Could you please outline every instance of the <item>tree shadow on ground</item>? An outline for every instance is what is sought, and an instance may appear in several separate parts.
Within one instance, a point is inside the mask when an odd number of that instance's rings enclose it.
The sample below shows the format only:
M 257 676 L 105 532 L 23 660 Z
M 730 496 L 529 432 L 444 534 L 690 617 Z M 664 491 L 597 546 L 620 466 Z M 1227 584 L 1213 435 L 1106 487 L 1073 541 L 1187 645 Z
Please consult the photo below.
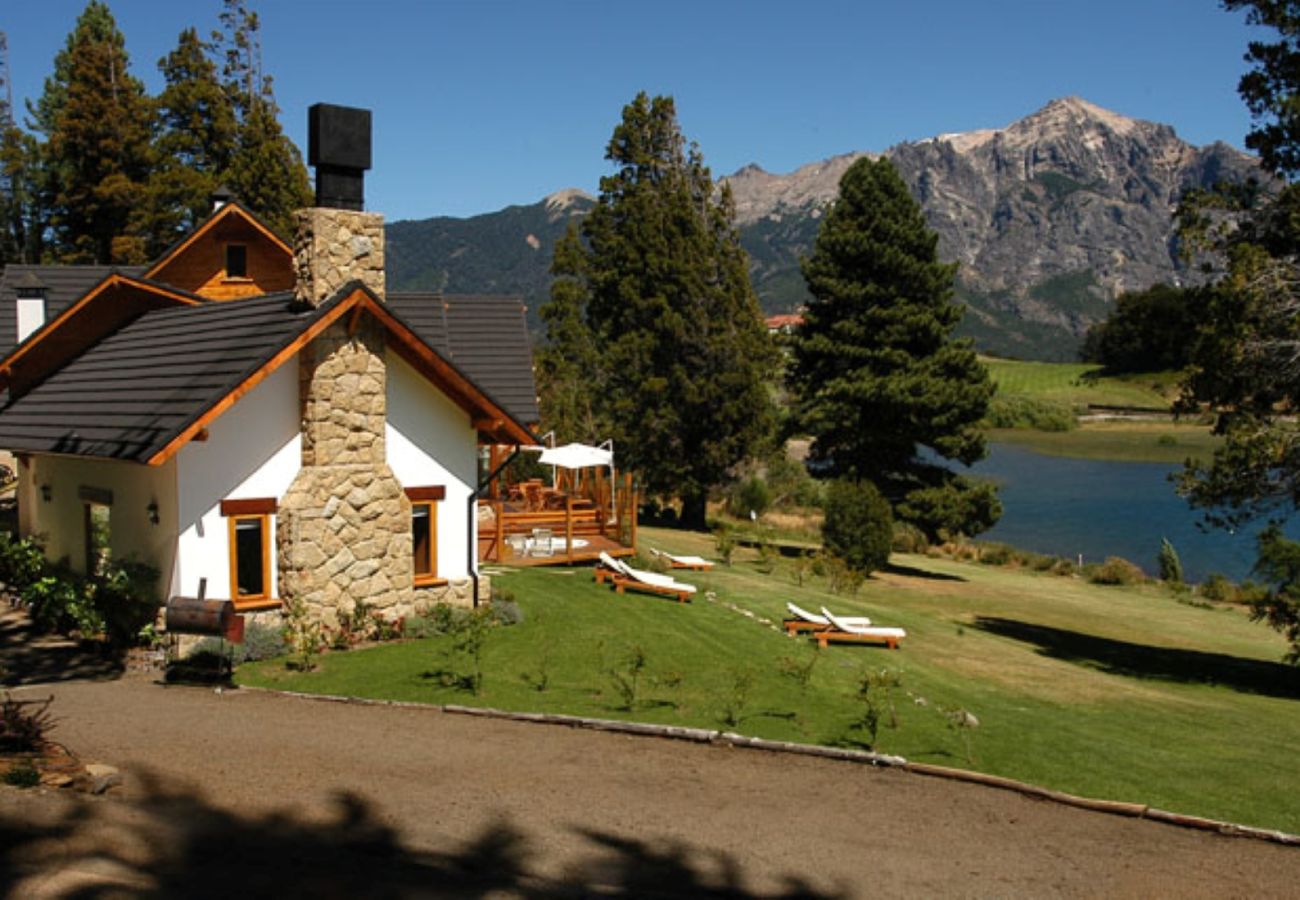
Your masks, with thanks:
M 0 683 L 9 686 L 27 685 L 74 680 L 106 680 L 120 677 L 124 669 L 124 655 L 99 642 L 79 642 L 60 635 L 44 634 L 35 629 L 28 615 L 23 610 L 6 608 L 0 611 Z
M 957 575 L 926 570 L 910 566 L 888 562 L 880 571 L 888 574 L 926 580 L 967 583 L 967 579 Z
M 1045 655 L 1119 675 L 1194 684 L 1220 685 L 1243 692 L 1290 699 L 1300 698 L 1300 668 L 1279 663 L 1193 650 L 1144 645 L 1009 619 L 979 616 L 973 626 L 981 630 L 1034 645 Z
M 0 896 L 22 896 L 39 886 L 65 897 L 86 898 L 114 896 L 212 898 L 237 896 L 370 897 L 388 898 L 509 896 L 527 898 L 582 897 L 591 895 L 814 898 L 846 896 L 817 890 L 799 875 L 785 875 L 778 893 L 758 893 L 748 888 L 738 862 L 726 853 L 703 850 L 672 839 L 640 840 L 577 826 L 567 829 L 581 841 L 582 851 L 559 875 L 539 875 L 532 865 L 538 854 L 526 836 L 506 821 L 495 822 L 453 851 L 412 848 L 359 794 L 337 794 L 331 817 L 305 818 L 285 810 L 251 817 L 216 808 L 194 791 L 145 774 L 139 799 L 112 798 L 107 802 L 74 798 L 52 822 L 38 824 L 0 812 Z

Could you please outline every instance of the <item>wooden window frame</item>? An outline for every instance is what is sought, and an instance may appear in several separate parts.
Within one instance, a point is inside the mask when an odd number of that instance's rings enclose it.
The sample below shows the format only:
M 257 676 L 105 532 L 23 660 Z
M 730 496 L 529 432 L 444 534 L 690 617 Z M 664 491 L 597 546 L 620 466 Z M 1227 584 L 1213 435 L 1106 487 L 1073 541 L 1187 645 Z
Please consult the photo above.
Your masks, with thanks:
M 425 507 L 428 511 L 429 535 L 429 555 L 428 562 L 429 572 L 421 574 L 415 571 L 414 540 L 412 545 L 413 555 L 413 585 L 417 588 L 439 586 L 447 584 L 447 579 L 438 577 L 438 529 L 437 524 L 439 502 L 445 499 L 445 486 L 405 488 L 405 493 L 412 505 L 412 535 L 414 539 L 414 512 L 417 507 Z
M 230 598 L 237 610 L 245 611 L 280 607 L 280 601 L 275 598 L 272 584 L 273 576 L 270 553 L 272 529 L 272 520 L 278 505 L 274 498 L 257 498 L 240 500 L 223 500 L 220 505 L 221 515 L 227 518 Z M 237 525 L 245 521 L 255 521 L 259 523 L 261 538 L 261 560 L 263 576 L 263 591 L 256 595 L 240 595 L 238 584 L 238 558 Z

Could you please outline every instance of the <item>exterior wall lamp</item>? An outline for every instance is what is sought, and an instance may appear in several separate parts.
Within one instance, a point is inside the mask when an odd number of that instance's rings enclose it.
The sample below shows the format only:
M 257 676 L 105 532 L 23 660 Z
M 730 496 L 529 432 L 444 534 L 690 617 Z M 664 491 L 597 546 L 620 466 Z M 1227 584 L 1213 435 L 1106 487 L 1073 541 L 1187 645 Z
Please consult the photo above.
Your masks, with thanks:
M 52 486 L 48 482 L 40 485 L 40 490 L 42 498 L 46 503 L 51 502 L 52 498 Z
M 160 522 L 160 516 L 159 507 L 156 500 L 151 500 L 147 507 L 147 511 L 149 522 L 154 525 L 158 525 Z

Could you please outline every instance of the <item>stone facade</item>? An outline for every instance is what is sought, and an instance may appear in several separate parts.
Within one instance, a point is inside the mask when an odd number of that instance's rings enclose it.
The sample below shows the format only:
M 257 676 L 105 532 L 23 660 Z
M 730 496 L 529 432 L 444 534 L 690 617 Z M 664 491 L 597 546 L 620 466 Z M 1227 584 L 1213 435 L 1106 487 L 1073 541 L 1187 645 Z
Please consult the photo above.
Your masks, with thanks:
M 300 303 L 317 307 L 350 281 L 359 280 L 381 299 L 385 296 L 384 221 L 381 214 L 330 208 L 313 208 L 297 211 L 294 247 L 294 263 L 296 272 L 295 299 Z
M 339 611 L 349 612 L 359 600 L 391 617 L 407 614 L 412 608 L 413 563 L 412 558 L 411 505 L 386 461 L 385 434 L 386 406 L 386 374 L 383 330 L 376 322 L 363 320 L 352 335 L 344 322 L 335 323 L 299 354 L 302 467 L 280 503 L 277 539 L 280 596 L 303 598 L 312 614 L 328 626 L 336 623 Z

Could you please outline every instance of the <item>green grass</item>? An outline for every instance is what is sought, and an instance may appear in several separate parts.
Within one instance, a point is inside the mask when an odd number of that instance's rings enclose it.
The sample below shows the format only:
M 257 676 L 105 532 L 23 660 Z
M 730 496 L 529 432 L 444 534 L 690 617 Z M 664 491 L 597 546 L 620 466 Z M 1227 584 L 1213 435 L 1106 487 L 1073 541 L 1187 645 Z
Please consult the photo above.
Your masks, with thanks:
M 1223 440 L 1213 435 L 1208 426 L 1177 424 L 1166 422 L 1089 422 L 1069 432 L 1047 432 L 1018 429 L 996 429 L 985 432 L 988 441 L 1020 445 L 1044 454 L 1086 459 L 1181 464 L 1189 457 L 1206 461 Z
M 1130 376 L 1101 376 L 1099 368 L 1093 364 L 1032 362 L 981 357 L 1000 393 L 1019 394 L 1045 401 L 1061 403 L 1078 408 L 1094 405 L 1125 407 L 1166 412 L 1176 395 L 1178 378 L 1177 373 L 1161 373 Z
M 727 701 L 746 676 L 754 680 L 734 731 L 777 739 L 854 746 L 866 743 L 856 689 L 863 673 L 889 668 L 903 680 L 896 699 L 898 728 L 881 728 L 876 748 L 917 760 L 974 768 L 1088 796 L 1141 802 L 1183 812 L 1300 833 L 1300 809 L 1293 801 L 1296 774 L 1287 748 L 1300 744 L 1300 672 L 1278 662 L 1285 648 L 1281 637 L 1234 608 L 1203 609 L 1184 604 L 1158 587 L 1102 588 L 1073 579 L 897 554 L 896 568 L 870 580 L 855 598 L 830 595 L 822 578 L 799 588 L 788 560 L 767 575 L 757 570 L 753 551 L 739 551 L 735 566 L 688 576 L 701 589 L 694 604 L 682 605 L 645 595 L 618 596 L 592 582 L 590 570 L 532 569 L 496 576 L 496 584 L 513 592 L 526 615 L 523 623 L 493 630 L 487 646 L 482 694 L 442 687 L 432 674 L 447 665 L 447 637 L 326 655 L 316 673 L 289 673 L 279 661 L 245 665 L 236 673 L 241 684 L 434 703 L 454 703 L 728 729 Z M 760 621 L 779 622 L 787 598 L 813 609 L 820 605 L 908 629 L 900 651 L 854 646 L 835 646 L 819 654 L 806 690 L 779 670 L 815 658 L 811 640 L 789 638 Z M 638 645 L 646 657 L 644 688 L 636 707 L 627 710 L 609 674 Z M 642 541 L 670 550 L 714 556 L 709 536 L 646 528 Z M 959 708 L 978 716 L 970 760 L 942 710 Z M 548 687 L 534 689 L 544 673 Z M 750 611 L 752 619 L 723 604 Z

